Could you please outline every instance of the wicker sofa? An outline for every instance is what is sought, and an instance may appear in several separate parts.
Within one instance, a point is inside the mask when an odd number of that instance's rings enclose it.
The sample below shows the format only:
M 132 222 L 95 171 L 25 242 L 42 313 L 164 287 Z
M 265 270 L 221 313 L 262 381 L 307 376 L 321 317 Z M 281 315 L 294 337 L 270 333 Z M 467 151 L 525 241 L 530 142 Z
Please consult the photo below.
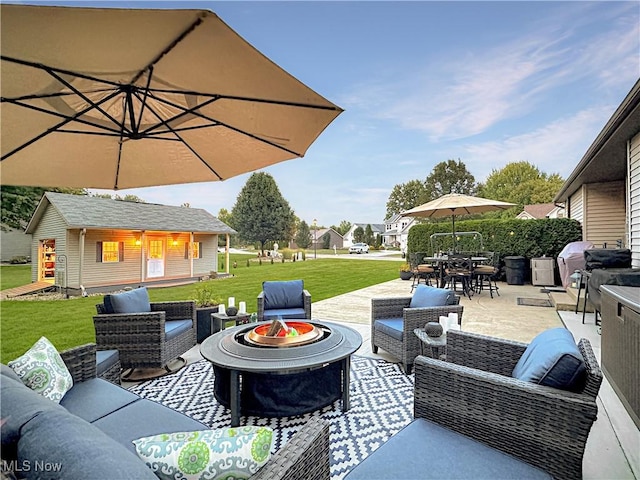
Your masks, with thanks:
M 0 386 L 1 416 L 6 421 L 2 429 L 2 464 L 21 468 L 20 477 L 31 478 L 158 479 L 135 453 L 131 440 L 144 436 L 170 432 L 204 430 L 209 427 L 178 412 L 152 401 L 144 399 L 118 386 L 96 377 L 96 345 L 89 344 L 60 353 L 74 380 L 74 385 L 65 395 L 59 405 L 26 387 L 8 366 L 2 365 Z M 252 479 L 282 479 L 329 480 L 329 423 L 316 418 L 306 424 L 254 475 Z M 57 470 L 52 472 L 38 471 L 36 465 L 57 465 Z
M 597 416 L 596 398 L 602 381 L 602 374 L 588 340 L 582 338 L 577 345 L 584 360 L 586 374 L 584 386 L 577 393 L 512 378 L 513 371 L 528 344 L 460 331 L 449 331 L 447 335 L 447 362 L 420 356 L 415 360 L 415 416 L 425 418 L 519 458 L 532 465 L 538 466 L 560 479 L 581 479 L 584 449 L 591 427 Z
M 455 304 L 442 306 L 415 308 L 410 308 L 412 297 L 407 297 L 373 298 L 371 305 L 371 344 L 372 350 L 375 354 L 381 348 L 396 358 L 400 360 L 406 374 L 411 374 L 414 360 L 421 352 L 419 339 L 414 333 L 414 329 L 423 328 L 427 322 L 438 322 L 440 316 L 446 316 L 450 313 L 457 313 L 459 325 L 462 321 L 463 306 L 459 305 L 460 297 L 454 296 Z M 402 318 L 402 326 L 398 325 L 397 332 L 392 329 L 380 328 L 378 321 L 384 321 Z M 423 284 L 418 287 L 425 287 Z

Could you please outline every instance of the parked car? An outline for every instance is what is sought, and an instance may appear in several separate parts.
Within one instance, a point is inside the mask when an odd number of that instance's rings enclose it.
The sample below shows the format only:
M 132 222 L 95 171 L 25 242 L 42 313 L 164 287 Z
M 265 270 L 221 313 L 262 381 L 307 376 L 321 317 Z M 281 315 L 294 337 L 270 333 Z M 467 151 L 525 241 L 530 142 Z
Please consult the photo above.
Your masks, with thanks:
M 365 243 L 356 243 L 351 246 L 350 245 L 349 252 L 350 254 L 355 253 L 359 254 L 364 253 L 369 253 L 369 246 Z

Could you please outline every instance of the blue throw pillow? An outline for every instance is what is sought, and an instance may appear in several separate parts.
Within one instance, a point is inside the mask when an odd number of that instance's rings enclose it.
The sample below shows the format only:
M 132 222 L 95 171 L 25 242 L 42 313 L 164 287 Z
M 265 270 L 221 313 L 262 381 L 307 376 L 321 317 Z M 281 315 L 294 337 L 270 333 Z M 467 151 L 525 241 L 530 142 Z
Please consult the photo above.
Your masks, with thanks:
M 263 282 L 264 301 L 264 310 L 303 307 L 304 303 L 303 296 L 304 285 L 302 280 L 292 280 L 290 281 L 267 281 Z
M 133 313 L 150 312 L 151 310 L 148 292 L 146 287 L 142 287 L 130 291 L 116 294 L 105 295 L 104 299 L 104 303 L 107 313 Z
M 450 305 L 450 295 L 454 295 L 452 290 L 433 287 L 426 285 L 417 285 L 410 303 L 410 308 L 417 308 Z
M 571 391 L 579 392 L 583 389 L 586 376 L 586 369 L 583 358 L 570 331 L 565 328 L 561 327 L 547 330 L 536 336 L 528 346 L 512 372 L 513 377 L 521 380 Z

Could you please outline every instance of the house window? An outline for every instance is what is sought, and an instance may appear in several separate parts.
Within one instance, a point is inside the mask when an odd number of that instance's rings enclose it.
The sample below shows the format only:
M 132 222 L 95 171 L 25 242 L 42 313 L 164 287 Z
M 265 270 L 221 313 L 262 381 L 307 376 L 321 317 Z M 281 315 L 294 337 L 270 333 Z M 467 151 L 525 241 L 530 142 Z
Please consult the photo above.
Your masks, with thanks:
M 202 258 L 202 242 L 198 242 L 188 243 L 189 242 L 185 243 L 185 259 L 193 258 L 194 259 Z M 191 247 L 191 253 L 192 257 L 189 256 L 189 247 Z
M 119 242 L 102 242 L 102 262 L 105 263 L 118 262 L 120 257 L 119 252 Z

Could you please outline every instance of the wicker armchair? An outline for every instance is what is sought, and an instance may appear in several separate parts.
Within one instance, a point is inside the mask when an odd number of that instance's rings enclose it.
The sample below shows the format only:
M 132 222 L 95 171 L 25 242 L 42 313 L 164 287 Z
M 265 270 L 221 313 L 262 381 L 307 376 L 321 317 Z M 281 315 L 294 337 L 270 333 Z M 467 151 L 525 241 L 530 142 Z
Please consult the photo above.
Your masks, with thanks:
M 458 323 L 461 324 L 463 312 L 463 306 L 459 305 L 460 298 L 456 296 L 456 304 L 436 307 L 410 308 L 411 297 L 373 298 L 371 312 L 371 345 L 373 353 L 377 353 L 379 347 L 401 361 L 406 375 L 411 373 L 414 359 L 421 353 L 419 338 L 413 333 L 415 329 L 424 327 L 427 322 L 438 322 L 440 316 L 446 316 L 450 313 L 458 313 Z M 403 324 L 402 340 L 400 340 L 376 327 L 376 319 L 403 318 Z
M 107 314 L 104 304 L 96 305 L 98 315 L 93 317 L 98 349 L 102 350 L 115 349 L 119 351 L 120 361 L 123 369 L 140 368 L 165 368 L 168 363 L 177 358 L 196 345 L 196 309 L 194 301 L 175 301 L 171 302 L 154 302 L 150 303 L 151 312 Z M 192 320 L 191 327 L 176 334 L 171 332 L 172 321 Z
M 294 280 L 290 281 L 279 281 L 263 282 L 263 289 L 257 297 L 257 313 L 258 321 L 273 320 L 274 318 L 289 319 L 311 319 L 311 295 L 308 290 L 304 289 L 304 284 L 302 280 Z M 269 299 L 269 293 L 273 293 Z
M 286 442 L 256 474 L 251 477 L 252 480 L 287 480 L 291 479 L 308 480 L 330 480 L 329 453 L 329 435 L 330 423 L 318 417 L 312 417 Z M 96 344 L 87 344 L 64 351 L 60 354 L 72 376 L 75 384 L 96 377 Z
M 597 414 L 596 398 L 603 377 L 588 340 L 582 338 L 577 345 L 586 363 L 587 375 L 586 385 L 580 394 L 515 379 L 510 375 L 528 344 L 459 331 L 449 331 L 447 335 L 447 362 L 420 356 L 415 359 L 415 385 L 414 416 L 428 419 L 510 454 L 547 471 L 558 479 L 582 479 L 582 460 L 588 435 Z

